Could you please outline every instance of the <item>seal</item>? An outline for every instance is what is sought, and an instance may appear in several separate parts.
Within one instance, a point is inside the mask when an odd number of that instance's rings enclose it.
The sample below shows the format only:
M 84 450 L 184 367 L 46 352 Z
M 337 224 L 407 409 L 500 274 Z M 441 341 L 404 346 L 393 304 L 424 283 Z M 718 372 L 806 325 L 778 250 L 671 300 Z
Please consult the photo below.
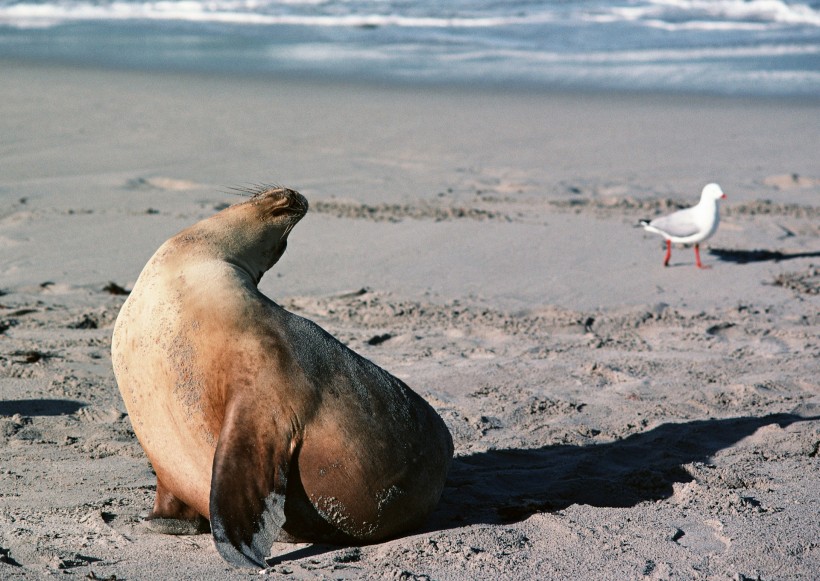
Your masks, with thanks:
M 197 223 L 165 242 L 147 263 L 118 315 L 111 344 L 114 372 L 134 430 L 157 475 L 156 500 L 147 522 L 158 531 L 180 534 L 207 530 L 208 518 L 218 552 L 232 565 L 263 567 L 274 540 L 360 544 L 392 538 L 421 525 L 439 502 L 453 452 L 452 437 L 433 407 L 400 380 L 353 351 L 312 322 L 287 311 L 257 290 L 261 277 L 284 254 L 289 233 L 308 210 L 307 200 L 297 192 L 283 188 L 261 187 L 247 192 L 253 197 Z

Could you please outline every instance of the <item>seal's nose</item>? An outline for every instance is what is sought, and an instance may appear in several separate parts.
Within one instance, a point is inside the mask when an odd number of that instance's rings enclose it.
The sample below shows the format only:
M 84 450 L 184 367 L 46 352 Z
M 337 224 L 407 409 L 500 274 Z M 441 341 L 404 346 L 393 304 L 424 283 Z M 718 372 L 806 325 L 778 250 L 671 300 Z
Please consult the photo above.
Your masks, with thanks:
M 289 208 L 302 217 L 307 213 L 309 206 L 307 199 L 297 191 L 286 188 L 282 191 L 288 199 L 289 203 L 288 204 Z

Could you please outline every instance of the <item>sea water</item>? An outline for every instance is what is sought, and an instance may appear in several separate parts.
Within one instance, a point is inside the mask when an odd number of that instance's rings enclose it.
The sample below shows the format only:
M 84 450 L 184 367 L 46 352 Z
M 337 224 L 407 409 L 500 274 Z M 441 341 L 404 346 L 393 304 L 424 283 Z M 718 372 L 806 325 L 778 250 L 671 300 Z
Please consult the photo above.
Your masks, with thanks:
M 291 75 L 400 82 L 641 91 L 678 91 L 779 96 L 820 96 L 820 0 L 505 0 L 0 0 L 0 56 L 135 68 L 216 72 L 226 71 L 260 75 Z

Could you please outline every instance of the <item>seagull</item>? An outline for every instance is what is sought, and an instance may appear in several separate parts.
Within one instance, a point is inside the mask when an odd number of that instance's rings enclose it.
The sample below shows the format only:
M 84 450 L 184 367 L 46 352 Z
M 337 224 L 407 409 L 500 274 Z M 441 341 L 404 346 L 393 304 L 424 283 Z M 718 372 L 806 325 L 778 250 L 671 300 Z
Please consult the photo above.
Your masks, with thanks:
M 699 203 L 695 206 L 677 211 L 669 215 L 650 220 L 642 220 L 638 223 L 647 231 L 659 234 L 666 240 L 666 253 L 663 266 L 668 266 L 671 255 L 672 243 L 685 244 L 694 244 L 697 268 L 705 268 L 701 262 L 699 250 L 699 243 L 709 238 L 717 231 L 719 220 L 718 200 L 727 198 L 718 184 L 710 183 L 703 188 Z

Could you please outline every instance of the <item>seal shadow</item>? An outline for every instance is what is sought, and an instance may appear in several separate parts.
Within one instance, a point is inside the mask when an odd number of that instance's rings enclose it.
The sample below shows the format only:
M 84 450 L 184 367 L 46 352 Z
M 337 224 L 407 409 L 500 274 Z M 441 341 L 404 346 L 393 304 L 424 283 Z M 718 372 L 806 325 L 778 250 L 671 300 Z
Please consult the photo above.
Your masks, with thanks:
M 0 400 L 0 416 L 11 416 L 18 414 L 25 416 L 50 416 L 71 415 L 87 405 L 86 403 L 71 400 L 59 399 L 24 399 L 20 400 Z
M 335 545 L 320 543 L 316 543 L 308 546 L 291 550 L 286 550 L 277 555 L 266 558 L 267 567 L 271 567 L 288 562 L 302 559 L 319 557 L 323 555 L 343 548 L 348 545 Z
M 694 479 L 682 466 L 692 462 L 707 462 L 717 452 L 734 444 L 764 426 L 774 424 L 784 427 L 796 422 L 820 419 L 792 414 L 777 414 L 763 417 L 746 417 L 663 424 L 651 430 L 613 442 L 583 446 L 557 445 L 536 449 L 517 449 L 495 450 L 454 458 L 439 506 L 428 522 L 427 531 L 442 530 L 474 524 L 507 524 L 521 521 L 536 513 L 561 510 L 576 503 L 600 507 L 632 507 L 641 502 L 665 499 L 673 496 L 673 484 L 689 482 Z
M 714 248 L 710 248 L 708 253 L 722 261 L 740 264 L 744 264 L 769 261 L 778 262 L 801 258 L 809 258 L 820 257 L 820 251 L 816 252 L 809 252 L 787 253 L 762 249 L 746 250 Z

